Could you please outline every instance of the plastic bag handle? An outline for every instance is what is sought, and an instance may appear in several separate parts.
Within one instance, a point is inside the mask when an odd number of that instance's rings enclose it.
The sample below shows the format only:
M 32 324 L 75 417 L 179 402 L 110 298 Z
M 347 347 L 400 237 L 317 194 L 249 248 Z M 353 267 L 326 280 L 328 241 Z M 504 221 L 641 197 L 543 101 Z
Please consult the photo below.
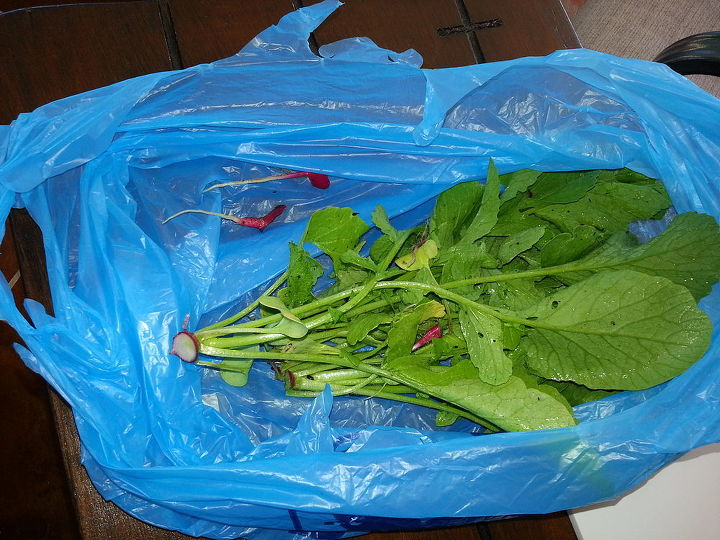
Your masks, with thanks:
M 675 71 L 683 75 L 698 74 L 720 76 L 720 31 L 695 34 L 677 41 L 661 51 L 654 60 L 667 65 Z
M 236 62 L 245 63 L 275 61 L 285 59 L 300 60 L 305 58 L 318 60 L 318 56 L 310 48 L 309 39 L 312 32 L 333 12 L 343 4 L 337 0 L 326 0 L 319 3 L 293 11 L 282 17 L 279 22 L 263 31 L 254 38 L 236 55 L 227 59 L 215 62 L 216 66 Z

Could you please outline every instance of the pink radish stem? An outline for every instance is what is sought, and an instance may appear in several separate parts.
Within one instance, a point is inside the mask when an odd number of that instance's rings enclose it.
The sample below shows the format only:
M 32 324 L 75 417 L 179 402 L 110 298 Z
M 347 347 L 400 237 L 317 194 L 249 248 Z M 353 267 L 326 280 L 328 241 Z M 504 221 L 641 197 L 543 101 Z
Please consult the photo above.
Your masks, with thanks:
M 442 329 L 440 325 L 435 325 L 426 331 L 415 343 L 412 347 L 413 352 L 422 347 L 426 345 L 431 341 L 436 338 L 442 337 Z

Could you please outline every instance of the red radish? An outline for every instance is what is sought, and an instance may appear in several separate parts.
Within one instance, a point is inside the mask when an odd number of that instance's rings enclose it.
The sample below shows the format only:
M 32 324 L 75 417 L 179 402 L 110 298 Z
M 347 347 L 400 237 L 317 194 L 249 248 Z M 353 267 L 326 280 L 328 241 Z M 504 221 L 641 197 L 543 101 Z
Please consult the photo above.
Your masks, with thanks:
M 239 185 L 268 182 L 269 181 L 305 177 L 309 179 L 313 187 L 320 189 L 327 189 L 330 185 L 329 177 L 325 174 L 309 172 L 297 172 L 293 173 L 290 173 L 265 177 L 261 178 L 215 184 L 203 190 L 205 192 L 218 188 Z
M 199 342 L 194 334 L 186 330 L 183 330 L 174 337 L 170 353 L 175 355 L 185 362 L 193 363 L 197 361 L 199 349 Z
M 233 222 L 239 225 L 259 229 L 257 230 L 262 231 L 278 217 L 285 209 L 286 205 L 279 205 L 274 208 L 266 215 L 262 217 L 240 217 L 214 212 L 196 209 L 186 210 L 181 211 L 165 219 L 163 224 L 181 215 L 189 213 L 198 213 L 216 216 Z
M 253 217 L 245 217 L 237 218 L 233 221 L 238 224 L 244 226 L 255 228 L 262 231 L 280 215 L 282 214 L 286 207 L 285 205 L 279 205 L 272 209 L 268 214 L 261 218 Z
M 442 337 L 442 329 L 440 325 L 435 325 L 426 331 L 415 343 L 412 347 L 413 352 L 422 347 L 426 345 L 431 341 L 436 338 Z

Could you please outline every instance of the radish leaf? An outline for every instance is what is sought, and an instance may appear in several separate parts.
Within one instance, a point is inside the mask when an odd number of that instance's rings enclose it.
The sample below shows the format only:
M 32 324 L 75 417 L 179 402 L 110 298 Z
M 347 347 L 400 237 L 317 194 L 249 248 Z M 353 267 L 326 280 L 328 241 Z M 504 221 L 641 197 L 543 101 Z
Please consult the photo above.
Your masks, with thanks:
M 647 388 L 666 381 L 681 373 L 701 357 L 709 345 L 711 324 L 706 314 L 698 309 L 692 296 L 687 289 L 660 277 L 625 270 L 601 272 L 548 297 L 523 314 L 532 320 L 532 327 L 521 341 L 519 348 L 526 356 L 528 366 L 536 373 L 546 378 L 563 381 L 570 380 L 590 388 L 631 390 Z

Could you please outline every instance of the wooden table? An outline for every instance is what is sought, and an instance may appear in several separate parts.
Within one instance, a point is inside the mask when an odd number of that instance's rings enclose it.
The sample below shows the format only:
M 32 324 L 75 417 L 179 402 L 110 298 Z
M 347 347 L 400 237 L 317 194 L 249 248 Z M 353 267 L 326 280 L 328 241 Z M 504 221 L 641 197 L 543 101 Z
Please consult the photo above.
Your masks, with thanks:
M 230 56 L 287 12 L 315 2 L 311 0 L 161 0 L 92 3 L 58 2 L 52 7 L 30 7 L 40 2 L 0 0 L 0 123 L 7 124 L 20 114 L 53 100 L 151 72 L 183 68 Z M 399 51 L 414 47 L 424 58 L 424 68 L 447 67 L 549 53 L 557 49 L 576 47 L 580 45 L 559 0 L 516 0 L 510 3 L 482 0 L 350 0 L 313 34 L 313 47 L 347 37 L 368 36 L 383 48 Z M 132 518 L 98 495 L 79 463 L 79 444 L 70 410 L 54 392 L 49 395 L 81 536 L 90 539 L 175 539 L 188 537 L 150 526 Z M 367 540 L 493 539 L 575 539 L 575 534 L 564 512 L 555 515 L 428 531 L 379 533 L 366 536 Z M 52 308 L 38 229 L 22 210 L 11 215 L 11 226 L 26 295 L 43 303 L 48 310 Z M 4 445 L 17 443 L 11 436 Z M 68 538 L 76 534 L 50 536 Z

